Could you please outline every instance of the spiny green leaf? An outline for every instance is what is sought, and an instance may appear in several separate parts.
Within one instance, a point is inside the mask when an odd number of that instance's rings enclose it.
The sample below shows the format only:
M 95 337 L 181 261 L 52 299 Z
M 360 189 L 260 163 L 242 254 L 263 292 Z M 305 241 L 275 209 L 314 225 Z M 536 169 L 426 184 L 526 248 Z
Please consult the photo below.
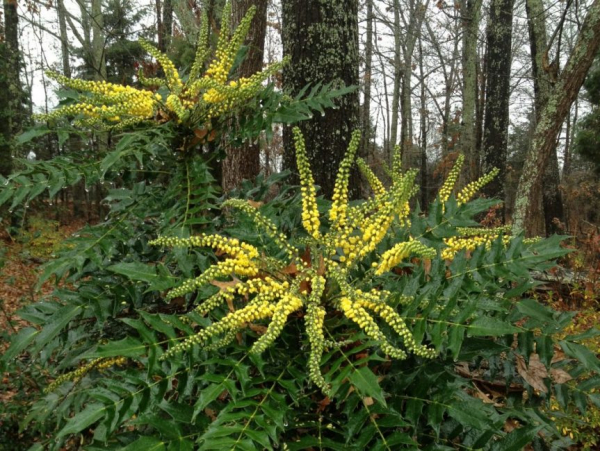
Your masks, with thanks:
M 384 396 L 383 391 L 379 384 L 377 377 L 368 367 L 363 367 L 349 374 L 349 380 L 362 396 L 371 397 L 377 400 L 384 406 L 386 406 L 386 402 Z

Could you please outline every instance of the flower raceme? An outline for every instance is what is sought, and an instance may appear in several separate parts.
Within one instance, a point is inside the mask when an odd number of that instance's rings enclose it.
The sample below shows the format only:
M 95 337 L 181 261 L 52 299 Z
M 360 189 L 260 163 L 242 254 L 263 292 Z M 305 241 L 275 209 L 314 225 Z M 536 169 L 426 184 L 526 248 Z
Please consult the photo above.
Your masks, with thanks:
M 208 129 L 213 128 L 213 121 L 229 117 L 264 89 L 263 82 L 281 69 L 284 63 L 275 63 L 250 77 L 233 79 L 231 74 L 234 62 L 248 32 L 256 10 L 254 6 L 250 8 L 234 32 L 230 36 L 229 19 L 232 7 L 228 1 L 223 12 L 223 21 L 214 58 L 203 71 L 211 52 L 208 41 L 208 21 L 205 15 L 202 20 L 195 59 L 186 80 L 182 76 L 168 56 L 143 39 L 139 41 L 142 48 L 161 65 L 165 78 L 146 78 L 140 71 L 139 82 L 148 89 L 143 89 L 101 81 L 87 81 L 68 78 L 52 71 L 47 74 L 62 85 L 84 93 L 78 103 L 60 108 L 48 114 L 37 116 L 42 120 L 54 120 L 64 117 L 76 117 L 75 126 L 96 127 L 112 129 L 125 127 L 146 121 L 171 121 L 191 127 L 203 126 Z M 167 93 L 163 95 L 154 91 L 162 87 L 166 88 Z

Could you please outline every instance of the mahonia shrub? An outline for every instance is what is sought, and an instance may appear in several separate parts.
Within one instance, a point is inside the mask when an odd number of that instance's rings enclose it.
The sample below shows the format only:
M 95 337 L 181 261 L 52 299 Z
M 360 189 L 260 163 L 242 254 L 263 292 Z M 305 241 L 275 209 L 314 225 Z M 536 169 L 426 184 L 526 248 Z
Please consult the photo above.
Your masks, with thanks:
M 414 171 L 401 172 L 397 157 L 387 188 L 360 158 L 357 163 L 375 193 L 369 201 L 348 201 L 348 178 L 360 137 L 355 133 L 339 171 L 332 202 L 317 198 L 302 135 L 294 131 L 301 182 L 299 196 L 287 188 L 271 202 L 262 203 L 272 180 L 259 179 L 222 204 L 223 214 L 217 221 L 204 221 L 202 234 L 187 234 L 186 223 L 156 216 L 157 230 L 149 216 L 144 216 L 145 230 L 135 229 L 144 239 L 109 234 L 115 247 L 123 240 L 115 263 L 86 272 L 94 258 L 71 276 L 77 291 L 60 288 L 54 295 L 60 302 L 47 301 L 27 308 L 21 315 L 36 326 L 21 330 L 4 359 L 9 359 L 26 349 L 54 374 L 24 424 L 38 426 L 48 437 L 43 446 L 58 448 L 76 433 L 87 449 L 337 449 L 444 449 L 455 444 L 480 449 L 520 449 L 529 443 L 561 449 L 574 443 L 540 407 L 556 398 L 578 410 L 597 400 L 599 360 L 580 343 L 591 334 L 556 335 L 570 323 L 570 314 L 556 312 L 522 295 L 534 286 L 529 271 L 550 268 L 552 259 L 564 254 L 559 238 L 526 242 L 521 238 L 507 238 L 508 228 L 485 229 L 472 220 L 496 201 L 471 198 L 493 176 L 487 175 L 453 195 L 461 158 L 426 215 L 410 207 L 410 197 L 416 192 Z M 97 242 L 109 244 L 99 233 L 75 240 L 75 246 L 56 261 L 62 264 L 81 250 Z M 145 202 L 132 211 L 152 211 Z M 201 218 L 203 211 L 198 209 L 187 221 Z M 114 215 L 124 209 L 119 196 Z M 160 253 L 162 246 L 173 247 L 173 252 Z M 507 389 L 487 391 L 486 384 Z M 148 237 L 158 231 L 161 236 L 150 241 Z M 539 364 L 548 370 L 541 378 Z

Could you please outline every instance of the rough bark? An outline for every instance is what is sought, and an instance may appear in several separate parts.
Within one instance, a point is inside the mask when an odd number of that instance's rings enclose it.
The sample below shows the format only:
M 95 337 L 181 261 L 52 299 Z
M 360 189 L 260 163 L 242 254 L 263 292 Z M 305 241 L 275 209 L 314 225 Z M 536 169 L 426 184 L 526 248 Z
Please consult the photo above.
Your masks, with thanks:
M 513 8 L 514 0 L 492 0 L 487 31 L 486 90 L 486 107 L 484 119 L 482 158 L 482 171 L 486 173 L 496 166 L 500 171 L 499 175 L 484 188 L 483 192 L 489 197 L 494 197 L 504 200 L 505 189 L 509 115 L 511 54 Z
M 3 39 L 0 43 L 2 49 L 0 55 L 3 59 L 1 63 L 3 67 L 0 73 L 0 88 L 2 92 L 0 100 L 0 122 L 4 122 L 0 127 L 0 172 L 4 175 L 9 174 L 12 168 L 12 154 L 11 145 L 13 137 L 21 131 L 24 119 L 25 110 L 23 106 L 24 95 L 20 77 L 22 63 L 19 46 L 19 32 L 17 6 L 16 0 L 3 0 L 4 12 L 4 25 L 2 29 Z
M 268 0 L 234 0 L 232 4 L 232 27 L 237 27 L 251 5 L 255 5 L 257 10 L 247 37 L 248 53 L 239 70 L 239 76 L 248 77 L 262 69 L 266 29 L 267 10 Z M 260 173 L 260 142 L 247 142 L 238 147 L 226 147 L 227 156 L 223 162 L 223 177 L 222 182 L 224 190 L 228 191 L 239 186 L 243 179 L 254 179 Z
M 358 0 L 332 0 L 325 2 L 306 2 L 302 0 L 283 0 L 282 5 L 284 55 L 291 56 L 291 63 L 284 70 L 284 85 L 294 96 L 307 84 L 327 83 L 332 82 L 338 85 L 358 85 Z M 311 119 L 298 124 L 305 137 L 308 156 L 311 163 L 316 183 L 322 187 L 322 191 L 328 198 L 332 194 L 339 165 L 346 151 L 353 130 L 358 127 L 358 91 L 354 92 L 336 100 L 337 109 L 328 110 L 325 117 L 317 114 Z M 284 167 L 295 169 L 295 153 L 292 142 L 291 129 L 284 130 Z M 352 195 L 356 195 L 360 185 L 355 174 L 350 185 L 352 189 Z
M 533 218 L 542 214 L 534 208 L 539 205 L 542 194 L 544 169 L 556 144 L 556 140 L 565 119 L 583 83 L 595 56 L 600 46 L 600 0 L 595 0 L 590 7 L 572 52 L 550 95 L 537 123 L 531 148 L 527 155 L 517 191 L 513 227 L 514 234 L 523 231 L 530 235 L 536 232 L 531 228 Z
M 554 82 L 552 75 L 548 68 L 547 38 L 545 21 L 546 17 L 544 6 L 541 0 L 526 0 L 526 10 L 528 18 L 528 28 L 530 40 L 530 49 L 532 61 L 532 73 L 534 84 L 536 122 L 539 121 L 540 114 L 547 101 Z M 562 198 L 559 186 L 560 176 L 556 145 L 549 158 L 549 163 L 545 170 L 542 206 L 544 213 L 545 233 L 554 233 L 558 231 L 556 220 L 564 222 L 565 218 Z M 542 235 L 541 218 L 537 218 L 536 225 Z
M 462 63 L 463 75 L 463 102 L 461 136 L 461 147 L 462 151 L 465 155 L 468 169 L 468 179 L 475 180 L 478 175 L 479 160 L 475 145 L 476 133 L 475 124 L 477 89 L 477 42 L 478 32 L 481 15 L 482 0 L 463 0 L 461 4 L 461 11 L 463 31 Z
M 163 30 L 162 28 L 163 36 L 163 41 L 165 49 L 169 47 L 171 40 L 173 32 L 173 0 L 163 0 L 162 20 Z

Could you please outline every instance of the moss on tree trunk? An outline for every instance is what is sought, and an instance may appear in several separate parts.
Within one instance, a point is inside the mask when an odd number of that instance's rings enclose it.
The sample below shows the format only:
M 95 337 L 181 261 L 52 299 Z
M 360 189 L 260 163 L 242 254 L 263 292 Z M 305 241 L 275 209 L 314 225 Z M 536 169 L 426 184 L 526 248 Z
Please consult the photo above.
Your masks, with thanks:
M 291 63 L 284 70 L 284 87 L 294 95 L 307 84 L 327 83 L 332 82 L 336 85 L 358 85 L 358 0 L 334 0 L 324 1 L 282 0 L 283 24 L 283 41 L 284 55 L 291 56 Z M 330 196 L 333 191 L 337 169 L 349 143 L 352 131 L 359 126 L 358 91 L 354 92 L 336 100 L 337 109 L 327 110 L 325 116 L 317 114 L 311 119 L 299 124 L 306 141 L 307 152 L 312 166 L 316 183 L 321 186 L 325 195 Z M 290 128 L 285 128 L 284 133 L 284 166 L 295 171 L 295 156 Z M 357 195 L 359 185 L 355 174 L 351 185 L 354 189 L 352 194 Z

